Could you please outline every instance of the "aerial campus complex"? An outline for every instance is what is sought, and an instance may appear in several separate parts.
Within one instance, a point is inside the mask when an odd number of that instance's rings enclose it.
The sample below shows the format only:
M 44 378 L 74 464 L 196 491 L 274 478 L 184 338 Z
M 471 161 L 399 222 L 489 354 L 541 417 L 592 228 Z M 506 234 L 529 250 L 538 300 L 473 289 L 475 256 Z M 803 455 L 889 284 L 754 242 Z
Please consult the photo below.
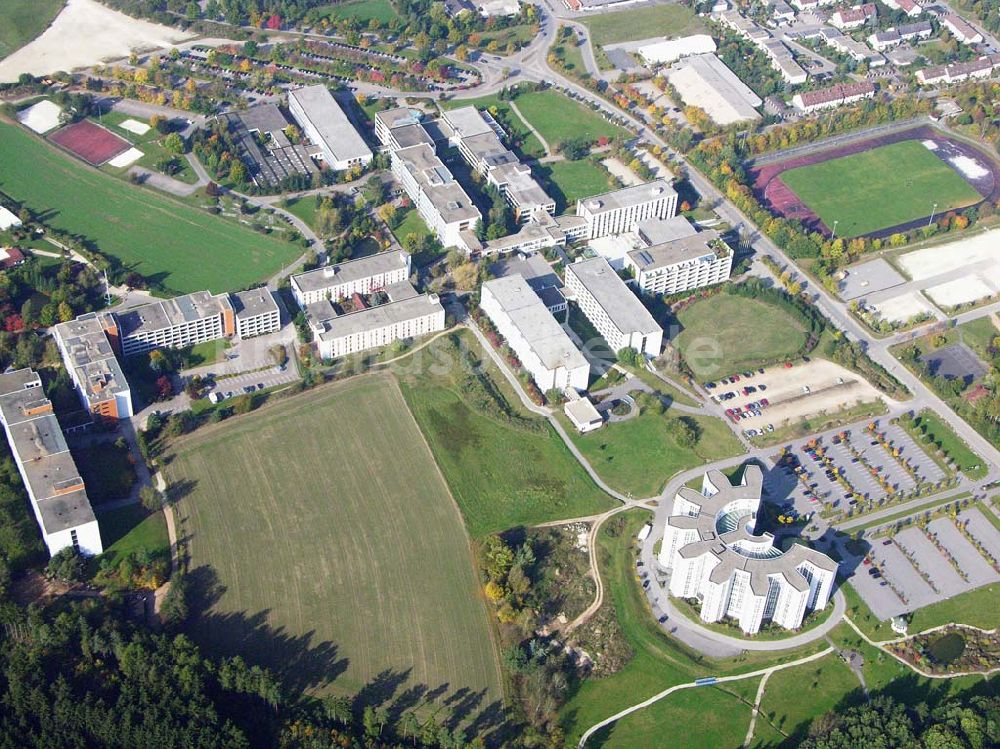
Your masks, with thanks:
M 164 4 L 109 0 L 11 0 L 0 12 L 0 408 L 8 454 L 0 462 L 0 731 L 12 746 L 51 747 L 53 735 L 84 736 L 95 746 L 259 743 L 461 747 L 621 747 L 823 749 L 877 731 L 890 746 L 998 746 L 1000 622 L 1000 128 L 992 104 L 1000 95 L 998 0 L 961 4 L 923 2 L 575 0 L 544 4 L 517 0 L 371 0 Z M 136 720 L 100 722 L 112 701 Z

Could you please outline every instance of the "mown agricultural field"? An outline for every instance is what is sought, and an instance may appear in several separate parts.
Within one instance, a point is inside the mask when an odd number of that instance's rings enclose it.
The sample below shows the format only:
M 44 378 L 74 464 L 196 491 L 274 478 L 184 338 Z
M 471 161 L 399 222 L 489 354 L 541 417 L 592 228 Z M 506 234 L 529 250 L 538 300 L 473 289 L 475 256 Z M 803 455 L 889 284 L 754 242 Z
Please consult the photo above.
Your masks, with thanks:
M 4 20 L 0 25 L 0 59 L 5 58 L 40 35 L 55 18 L 65 4 L 65 0 L 5 0 L 0 7 Z
M 0 123 L 0 190 L 14 199 L 23 202 L 50 226 L 90 239 L 102 253 L 118 258 L 123 265 L 181 294 L 206 288 L 214 292 L 244 288 L 273 274 L 301 254 L 301 249 L 275 237 L 264 236 L 234 222 L 211 215 L 172 198 L 143 189 L 83 165 L 18 127 Z
M 213 653 L 239 653 L 250 661 L 272 667 L 289 687 L 351 695 L 364 688 L 382 693 L 425 686 L 444 701 L 463 688 L 478 696 L 475 709 L 487 709 L 501 698 L 500 680 L 486 610 L 481 600 L 468 540 L 458 511 L 395 381 L 389 376 L 366 376 L 283 401 L 280 405 L 206 430 L 177 443 L 166 470 L 173 492 L 179 495 L 180 534 L 189 538 L 190 578 L 198 603 L 190 633 Z

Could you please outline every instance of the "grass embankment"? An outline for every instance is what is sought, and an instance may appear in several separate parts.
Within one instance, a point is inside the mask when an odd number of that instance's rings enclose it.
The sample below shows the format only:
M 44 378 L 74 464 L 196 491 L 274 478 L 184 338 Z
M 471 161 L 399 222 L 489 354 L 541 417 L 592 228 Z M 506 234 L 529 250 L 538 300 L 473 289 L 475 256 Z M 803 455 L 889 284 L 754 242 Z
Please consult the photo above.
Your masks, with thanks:
M 482 383 L 494 394 L 488 399 L 470 394 L 468 374 L 458 365 L 456 339 L 477 358 L 486 357 L 470 333 L 438 339 L 427 348 L 427 361 L 449 362 L 449 366 L 424 367 L 417 373 L 399 373 L 402 391 L 421 428 L 463 514 L 470 534 L 475 538 L 521 525 L 533 525 L 552 520 L 590 515 L 612 508 L 614 502 L 594 484 L 547 421 L 524 411 L 491 360 L 485 359 Z
M 459 513 L 395 382 L 387 375 L 357 378 L 284 401 L 281 405 L 203 429 L 173 445 L 166 472 L 178 510 L 181 537 L 188 537 L 189 573 L 196 601 L 190 630 L 195 639 L 217 654 L 237 654 L 273 669 L 289 688 L 348 694 L 389 681 L 395 691 L 425 685 L 445 701 L 461 689 L 483 694 L 483 710 L 500 699 L 500 680 L 487 617 Z
M 965 442 L 933 411 L 926 409 L 916 415 L 913 422 L 899 421 L 905 430 L 915 439 L 918 444 L 923 444 L 929 450 L 940 449 L 948 460 L 952 461 L 955 467 L 972 480 L 979 480 L 987 475 L 988 467 L 984 460 L 971 450 Z M 924 442 L 925 435 L 930 440 L 929 444 Z
M 263 235 L 232 221 L 215 216 L 167 196 L 140 188 L 82 164 L 20 128 L 0 123 L 0 190 L 23 203 L 52 227 L 86 237 L 102 252 L 118 259 L 124 266 L 169 289 L 183 293 L 206 289 L 216 292 L 244 288 L 269 276 L 300 255 L 302 249 L 277 238 Z
M 3 23 L 0 23 L 0 59 L 3 59 L 30 42 L 42 33 L 55 18 L 65 5 L 65 0 L 4 0 L 2 7 Z

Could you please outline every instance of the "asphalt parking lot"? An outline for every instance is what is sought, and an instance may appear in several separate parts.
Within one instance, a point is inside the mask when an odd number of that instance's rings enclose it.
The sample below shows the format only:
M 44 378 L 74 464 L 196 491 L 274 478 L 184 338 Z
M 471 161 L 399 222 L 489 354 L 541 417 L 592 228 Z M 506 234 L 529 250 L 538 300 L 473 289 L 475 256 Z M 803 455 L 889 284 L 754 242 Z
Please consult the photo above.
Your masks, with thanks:
M 263 384 L 265 390 L 298 381 L 299 377 L 293 367 L 289 366 L 282 372 L 278 372 L 273 368 L 267 370 L 226 377 L 216 381 L 216 385 L 206 392 L 231 392 L 235 395 L 241 394 L 244 387 L 253 386 L 257 389 L 257 384 Z
M 970 587 L 966 584 L 952 565 L 919 528 L 912 527 L 897 533 L 894 541 L 915 560 L 917 569 L 926 574 L 939 596 L 950 597 L 962 592 Z
M 965 572 L 969 579 L 969 583 L 973 588 L 1000 580 L 1000 576 L 987 561 L 958 529 L 950 519 L 942 517 L 934 520 L 928 524 L 928 530 L 937 536 L 940 543 L 944 546 Z
M 893 446 L 900 448 L 902 457 L 907 458 L 918 474 L 924 477 L 925 481 L 935 483 L 945 478 L 945 471 L 928 456 L 902 428 L 894 424 L 886 423 L 882 428 L 887 438 Z
M 1000 533 L 983 514 L 984 510 L 977 508 L 970 508 L 959 513 L 958 518 L 959 522 L 965 523 L 970 534 L 979 541 L 982 545 L 996 560 L 1000 560 Z

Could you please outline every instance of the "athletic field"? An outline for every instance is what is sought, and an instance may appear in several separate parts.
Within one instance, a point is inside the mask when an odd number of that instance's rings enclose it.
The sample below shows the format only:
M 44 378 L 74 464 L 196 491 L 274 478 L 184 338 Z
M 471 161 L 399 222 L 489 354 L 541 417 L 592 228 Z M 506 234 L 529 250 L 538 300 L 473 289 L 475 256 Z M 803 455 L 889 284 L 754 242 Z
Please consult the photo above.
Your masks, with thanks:
M 424 686 L 441 702 L 466 689 L 447 709 L 466 710 L 468 719 L 501 699 L 499 672 L 484 601 L 480 597 L 469 541 L 457 509 L 394 379 L 369 375 L 280 402 L 279 406 L 208 428 L 178 443 L 166 471 L 172 490 L 179 496 L 180 536 L 189 538 L 190 573 L 196 601 L 190 634 L 213 653 L 236 654 L 275 669 L 289 687 L 351 695 L 366 687 L 383 695 Z
M 836 235 L 846 237 L 861 236 L 930 216 L 937 203 L 936 214 L 978 203 L 983 198 L 957 171 L 917 140 L 907 140 L 789 170 L 781 173 L 780 180 L 832 231 L 836 221 Z

